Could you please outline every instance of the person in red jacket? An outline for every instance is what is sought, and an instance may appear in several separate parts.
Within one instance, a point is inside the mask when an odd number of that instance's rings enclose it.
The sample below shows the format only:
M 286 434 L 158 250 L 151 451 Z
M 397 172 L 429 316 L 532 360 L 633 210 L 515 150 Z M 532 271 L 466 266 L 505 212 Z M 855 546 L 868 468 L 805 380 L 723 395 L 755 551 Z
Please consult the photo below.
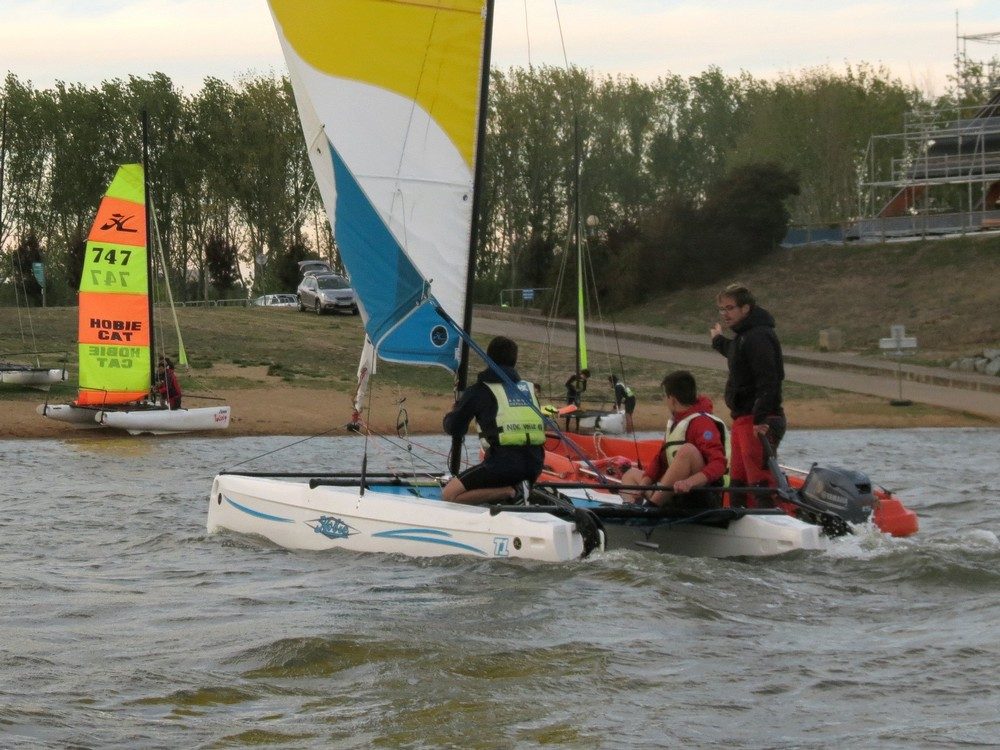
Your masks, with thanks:
M 698 394 L 695 378 L 688 371 L 675 371 L 666 375 L 662 382 L 666 402 L 672 414 L 667 424 L 664 442 L 655 460 L 642 472 L 634 468 L 627 471 L 622 479 L 622 484 L 645 485 L 655 484 L 672 487 L 673 493 L 681 494 L 706 485 L 720 486 L 727 471 L 727 464 L 725 443 L 726 429 L 725 423 L 713 414 L 713 404 L 708 397 Z M 622 491 L 623 498 L 628 502 L 641 502 L 645 500 L 655 505 L 662 505 L 671 499 L 671 493 L 663 490 L 647 491 Z M 710 504 L 719 505 L 721 498 L 713 498 Z
M 181 409 L 181 402 L 182 392 L 172 365 L 169 361 L 161 358 L 158 364 L 157 371 L 157 380 L 155 386 L 155 391 L 160 398 L 161 403 L 166 403 L 171 410 Z

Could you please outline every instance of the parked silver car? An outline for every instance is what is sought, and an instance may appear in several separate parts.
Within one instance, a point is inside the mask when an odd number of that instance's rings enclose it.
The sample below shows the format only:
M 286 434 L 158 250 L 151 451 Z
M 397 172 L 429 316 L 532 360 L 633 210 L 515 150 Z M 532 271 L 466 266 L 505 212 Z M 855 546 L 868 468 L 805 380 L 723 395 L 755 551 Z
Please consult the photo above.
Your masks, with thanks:
M 297 290 L 298 300 L 298 310 L 303 311 L 310 310 L 322 315 L 324 312 L 337 310 L 357 315 L 359 311 L 356 296 L 347 279 L 341 276 L 332 274 L 308 275 L 300 283 Z

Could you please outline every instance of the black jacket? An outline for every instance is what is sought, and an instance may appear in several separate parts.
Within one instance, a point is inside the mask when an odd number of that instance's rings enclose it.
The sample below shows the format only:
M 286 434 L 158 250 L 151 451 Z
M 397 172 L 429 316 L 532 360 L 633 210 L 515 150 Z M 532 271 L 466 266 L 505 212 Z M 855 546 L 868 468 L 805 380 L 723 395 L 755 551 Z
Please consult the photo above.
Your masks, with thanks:
M 487 435 L 498 435 L 496 420 L 498 408 L 496 397 L 485 383 L 502 383 L 500 376 L 491 369 L 485 369 L 478 374 L 477 381 L 463 392 L 451 411 L 446 414 L 443 420 L 444 431 L 454 437 L 461 437 L 465 435 L 472 420 L 475 419 L 481 432 Z M 507 446 L 491 445 L 491 453 L 513 451 L 520 452 L 527 451 L 540 457 L 544 455 L 543 446 Z M 515 369 L 510 367 L 503 367 L 505 374 L 516 383 L 522 378 Z
M 733 418 L 752 414 L 755 424 L 763 423 L 768 415 L 783 415 L 781 385 L 784 378 L 782 349 L 774 328 L 775 322 L 771 314 L 756 305 L 743 320 L 733 328 L 735 338 L 729 339 L 721 335 L 715 336 L 712 341 L 712 347 L 727 357 L 729 373 L 725 390 L 725 402 L 729 407 Z

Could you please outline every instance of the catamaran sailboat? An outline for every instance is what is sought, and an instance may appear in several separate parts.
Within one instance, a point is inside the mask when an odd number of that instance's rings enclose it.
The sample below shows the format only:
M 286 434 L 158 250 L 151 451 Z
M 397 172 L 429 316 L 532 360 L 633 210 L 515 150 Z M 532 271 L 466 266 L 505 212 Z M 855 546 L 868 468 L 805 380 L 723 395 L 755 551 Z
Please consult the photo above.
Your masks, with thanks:
M 441 3 L 334 0 L 322 3 L 270 0 L 270 6 L 286 60 L 313 169 L 344 262 L 357 293 L 366 336 L 359 376 L 368 377 L 378 360 L 445 367 L 456 374 L 459 391 L 465 387 L 469 348 L 478 349 L 469 337 L 481 148 L 485 126 L 492 0 L 457 0 Z M 316 550 L 339 549 L 423 556 L 460 554 L 484 558 L 521 558 L 556 562 L 577 559 L 604 545 L 603 523 L 629 524 L 636 509 L 613 507 L 578 508 L 558 494 L 548 507 L 517 506 L 489 507 L 454 504 L 441 500 L 441 474 L 366 473 L 364 461 L 360 473 L 223 472 L 214 478 L 208 502 L 207 531 L 226 530 L 263 537 L 286 548 Z M 696 554 L 771 554 L 823 546 L 817 527 L 785 516 L 732 509 L 709 520 Z M 716 538 L 751 537 L 762 542 L 723 546 Z M 459 450 L 453 445 L 451 473 L 457 473 Z
M 155 352 L 152 306 L 152 258 L 149 250 L 148 191 L 142 164 L 128 164 L 120 166 L 101 202 L 88 239 L 79 293 L 78 351 L 79 355 L 79 391 L 76 400 L 67 404 L 43 404 L 36 410 L 43 416 L 81 428 L 115 427 L 133 434 L 159 434 L 224 429 L 229 426 L 230 410 L 229 406 L 189 409 L 173 409 L 148 399 L 153 381 Z M 181 342 L 181 364 L 185 361 Z

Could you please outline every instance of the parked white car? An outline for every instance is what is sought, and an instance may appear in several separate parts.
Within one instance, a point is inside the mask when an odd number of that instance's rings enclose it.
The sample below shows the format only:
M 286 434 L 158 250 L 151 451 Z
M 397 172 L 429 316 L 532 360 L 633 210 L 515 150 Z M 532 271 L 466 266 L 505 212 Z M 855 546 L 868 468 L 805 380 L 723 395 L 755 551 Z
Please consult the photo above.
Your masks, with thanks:
M 257 298 L 252 301 L 251 306 L 290 308 L 298 307 L 298 300 L 295 294 L 266 294 Z
M 320 314 L 330 311 L 342 311 L 357 315 L 359 311 L 356 296 L 348 281 L 343 277 L 332 273 L 322 275 L 307 275 L 300 283 L 297 291 L 298 297 L 298 310 L 303 311 L 308 310 Z

